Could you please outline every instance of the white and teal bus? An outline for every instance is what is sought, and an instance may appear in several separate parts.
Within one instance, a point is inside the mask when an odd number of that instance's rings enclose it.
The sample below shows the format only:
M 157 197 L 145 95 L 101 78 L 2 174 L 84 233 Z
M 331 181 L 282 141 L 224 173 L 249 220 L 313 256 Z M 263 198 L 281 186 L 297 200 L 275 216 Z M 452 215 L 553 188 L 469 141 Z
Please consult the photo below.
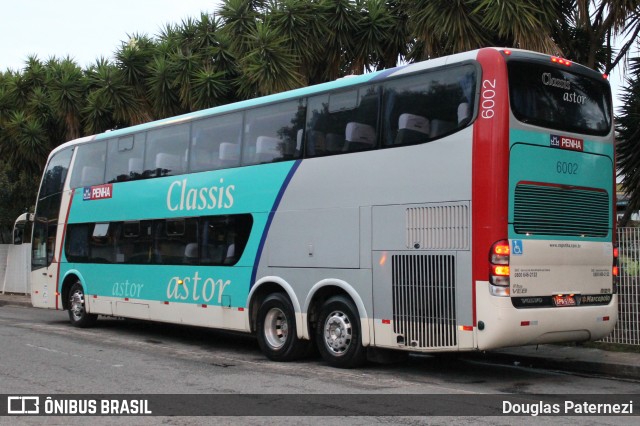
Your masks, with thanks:
M 32 241 L 32 303 L 37 307 L 68 310 L 73 326 L 89 327 L 100 314 L 255 333 L 263 353 L 274 361 L 298 359 L 315 345 L 329 365 L 354 368 L 377 350 L 420 352 L 484 350 L 516 345 L 600 339 L 610 333 L 617 318 L 616 271 L 614 231 L 614 153 L 611 94 L 607 77 L 563 59 L 525 51 L 487 48 L 228 105 L 71 141 L 55 149 L 50 155 L 39 192 Z

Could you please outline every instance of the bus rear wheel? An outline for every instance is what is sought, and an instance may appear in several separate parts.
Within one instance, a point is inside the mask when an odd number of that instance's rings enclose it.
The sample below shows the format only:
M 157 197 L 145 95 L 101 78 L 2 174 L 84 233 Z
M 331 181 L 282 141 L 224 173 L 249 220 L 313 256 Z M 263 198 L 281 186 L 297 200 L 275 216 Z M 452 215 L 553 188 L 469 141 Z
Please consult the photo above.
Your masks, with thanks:
M 293 307 L 287 297 L 281 293 L 275 293 L 268 296 L 261 305 L 258 311 L 257 324 L 257 337 L 259 345 L 263 353 L 270 359 L 274 361 L 292 361 L 300 358 L 308 352 L 309 342 L 298 338 L 296 325 L 295 314 Z
M 69 292 L 69 310 L 68 312 L 71 324 L 76 327 L 85 328 L 94 325 L 97 319 L 97 315 L 86 313 L 85 296 L 83 288 L 79 281 L 73 284 Z
M 322 305 L 316 328 L 317 345 L 323 359 L 333 367 L 342 368 L 354 368 L 366 363 L 366 351 L 362 344 L 362 337 L 358 312 L 354 304 L 344 296 L 335 296 L 330 298 Z

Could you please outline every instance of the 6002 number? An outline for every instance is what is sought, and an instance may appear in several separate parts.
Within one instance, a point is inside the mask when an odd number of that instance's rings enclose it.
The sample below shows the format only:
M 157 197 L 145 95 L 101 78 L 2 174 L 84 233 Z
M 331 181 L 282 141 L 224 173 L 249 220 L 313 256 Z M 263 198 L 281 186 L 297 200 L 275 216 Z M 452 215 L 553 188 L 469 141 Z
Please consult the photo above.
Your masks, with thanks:
M 556 170 L 558 174 L 565 174 L 574 175 L 578 174 L 579 165 L 577 163 L 569 162 L 558 161 L 556 165 Z
M 485 119 L 490 119 L 494 117 L 495 113 L 495 109 L 496 101 L 495 103 L 496 91 L 496 79 L 492 80 L 484 80 L 482 84 L 481 103 L 481 117 Z

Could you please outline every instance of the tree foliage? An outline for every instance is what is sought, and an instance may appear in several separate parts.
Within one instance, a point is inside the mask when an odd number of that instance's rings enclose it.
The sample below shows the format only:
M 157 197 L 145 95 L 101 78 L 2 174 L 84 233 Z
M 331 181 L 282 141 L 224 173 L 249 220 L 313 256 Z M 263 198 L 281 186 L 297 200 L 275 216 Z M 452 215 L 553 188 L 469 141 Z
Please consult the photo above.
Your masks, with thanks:
M 623 227 L 628 221 L 632 213 L 640 210 L 640 58 L 635 58 L 631 60 L 629 76 L 627 80 L 627 85 L 622 96 L 623 105 L 617 118 L 617 152 L 618 170 L 623 179 L 622 183 L 624 189 L 629 196 L 629 202 L 626 208 L 625 213 L 620 223 Z

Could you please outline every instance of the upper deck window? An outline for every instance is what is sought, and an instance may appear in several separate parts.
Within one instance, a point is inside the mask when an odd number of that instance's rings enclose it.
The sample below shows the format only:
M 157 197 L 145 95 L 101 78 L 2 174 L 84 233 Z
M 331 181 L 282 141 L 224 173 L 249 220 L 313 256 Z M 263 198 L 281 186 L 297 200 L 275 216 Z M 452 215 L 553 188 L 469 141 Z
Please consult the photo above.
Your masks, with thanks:
M 510 98 L 511 108 L 515 117 L 522 122 L 552 129 L 585 134 L 603 136 L 609 133 L 612 125 L 611 110 L 611 94 L 609 85 L 605 81 L 591 78 L 549 65 L 534 62 L 510 61 L 508 65 Z

